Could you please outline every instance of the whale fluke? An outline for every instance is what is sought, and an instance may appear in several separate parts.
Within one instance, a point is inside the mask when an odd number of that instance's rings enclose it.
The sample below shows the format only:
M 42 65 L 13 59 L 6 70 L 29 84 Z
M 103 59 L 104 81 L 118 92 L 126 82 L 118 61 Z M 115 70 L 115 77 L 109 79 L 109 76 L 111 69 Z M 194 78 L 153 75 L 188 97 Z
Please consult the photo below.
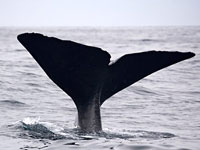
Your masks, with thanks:
M 159 70 L 176 63 L 192 57 L 196 54 L 189 52 L 184 53 L 178 52 L 154 51 L 148 51 L 146 52 L 145 52 L 130 54 L 125 55 L 120 58 L 113 64 L 109 66 L 109 75 L 106 81 L 105 81 L 103 89 L 102 88 L 101 104 L 108 98 L 112 96 L 114 94 L 127 87 L 145 77 Z
M 88 46 L 71 41 L 56 39 L 58 38 L 44 36 L 38 33 L 24 33 L 17 36 L 19 41 L 30 53 L 50 78 L 55 83 L 73 99 L 78 111 L 78 120 L 80 128 L 85 131 L 92 132 L 97 132 L 102 130 L 101 124 L 100 107 L 104 101 L 116 93 L 143 78 L 161 69 L 186 59 L 193 57 L 196 54 L 189 52 L 183 53 L 179 52 L 151 51 L 124 55 L 113 64 L 109 64 L 111 56 L 108 52 L 96 47 Z

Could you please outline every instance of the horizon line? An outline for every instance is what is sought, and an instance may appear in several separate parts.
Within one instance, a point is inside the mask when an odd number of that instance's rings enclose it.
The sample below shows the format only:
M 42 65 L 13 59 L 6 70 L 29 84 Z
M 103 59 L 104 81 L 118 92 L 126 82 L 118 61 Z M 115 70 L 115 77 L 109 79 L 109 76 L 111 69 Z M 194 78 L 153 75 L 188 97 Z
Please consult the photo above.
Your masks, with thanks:
M 77 27 L 92 28 L 121 28 L 128 27 L 126 28 L 137 27 L 196 27 L 200 26 L 200 25 L 113 25 L 115 26 L 107 25 L 39 25 L 41 26 L 37 25 L 0 25 L 0 28 L 7 28 L 5 27 L 12 28 L 10 27 L 19 28 L 44 28 L 42 27 L 51 28 L 55 28 L 53 27 L 57 28 L 58 27 L 63 28 L 67 27 L 71 28 L 72 26 L 72 28 L 76 27 L 79 28 Z

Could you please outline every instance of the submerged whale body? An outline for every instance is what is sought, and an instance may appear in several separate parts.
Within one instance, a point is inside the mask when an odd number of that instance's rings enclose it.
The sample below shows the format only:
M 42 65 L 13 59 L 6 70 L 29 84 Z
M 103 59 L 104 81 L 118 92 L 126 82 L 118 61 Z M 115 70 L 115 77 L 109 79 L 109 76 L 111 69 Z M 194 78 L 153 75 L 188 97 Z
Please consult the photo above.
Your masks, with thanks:
M 184 53 L 180 52 L 153 51 L 149 51 L 140 53 L 127 54 L 118 59 L 115 63 L 109 64 L 111 56 L 108 52 L 96 47 L 88 46 L 71 41 L 56 39 L 58 38 L 43 36 L 42 34 L 34 33 L 24 33 L 17 36 L 19 41 L 30 53 L 50 78 L 55 83 L 72 98 L 77 108 L 78 114 L 78 123 L 81 130 L 88 132 L 97 132 L 102 130 L 101 122 L 100 107 L 104 102 L 107 99 L 116 93 L 145 77 L 161 69 L 186 59 L 193 57 L 196 54 L 189 52 Z

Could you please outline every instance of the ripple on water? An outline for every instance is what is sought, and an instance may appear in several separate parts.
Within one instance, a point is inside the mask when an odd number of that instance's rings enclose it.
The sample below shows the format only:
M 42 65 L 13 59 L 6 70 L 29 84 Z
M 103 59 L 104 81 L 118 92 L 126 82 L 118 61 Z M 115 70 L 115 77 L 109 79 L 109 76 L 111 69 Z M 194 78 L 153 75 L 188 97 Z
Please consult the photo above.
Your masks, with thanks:
M 58 133 L 61 129 L 50 123 L 46 122 L 40 122 L 40 118 L 28 118 L 30 117 L 26 118 L 22 121 L 20 121 L 20 123 L 18 127 L 22 129 L 22 133 L 19 135 L 23 138 L 30 137 L 36 139 L 43 139 L 56 140 L 65 138 L 66 137 L 60 134 L 54 132 L 56 131 L 53 130 L 57 130 Z
M 129 130 L 117 131 L 115 132 L 111 130 L 105 130 L 101 132 L 97 133 L 86 133 L 81 131 L 77 128 L 69 129 L 58 126 L 53 124 L 54 123 L 44 122 L 40 121 L 40 118 L 30 118 L 28 117 L 21 121 L 17 124 L 17 128 L 20 128 L 23 136 L 27 136 L 32 138 L 41 139 L 57 140 L 62 139 L 72 139 L 76 140 L 78 139 L 85 140 L 89 140 L 101 138 L 110 139 L 131 139 L 138 138 L 153 139 L 151 140 L 166 138 L 171 138 L 175 137 L 175 135 L 171 133 L 163 132 L 159 132 L 140 130 Z M 24 134 L 22 133 L 26 133 L 27 134 Z
M 141 130 L 126 130 L 116 131 L 107 129 L 102 132 L 98 133 L 82 133 L 79 129 L 75 128 L 64 128 L 49 122 L 40 121 L 40 118 L 28 117 L 22 120 L 12 124 L 12 125 L 7 126 L 13 130 L 18 131 L 17 138 L 28 140 L 32 139 L 30 141 L 36 140 L 38 145 L 40 145 L 40 147 L 31 144 L 28 146 L 26 145 L 20 149 L 34 149 L 34 147 L 40 149 L 44 148 L 51 149 L 59 149 L 74 148 L 85 149 L 85 148 L 89 149 L 95 146 L 95 149 L 134 149 L 138 150 L 161 149 L 165 149 L 161 147 L 154 147 L 151 145 L 144 145 L 133 142 L 139 139 L 144 139 L 155 140 L 175 137 L 175 135 L 171 133 L 163 132 L 157 132 Z

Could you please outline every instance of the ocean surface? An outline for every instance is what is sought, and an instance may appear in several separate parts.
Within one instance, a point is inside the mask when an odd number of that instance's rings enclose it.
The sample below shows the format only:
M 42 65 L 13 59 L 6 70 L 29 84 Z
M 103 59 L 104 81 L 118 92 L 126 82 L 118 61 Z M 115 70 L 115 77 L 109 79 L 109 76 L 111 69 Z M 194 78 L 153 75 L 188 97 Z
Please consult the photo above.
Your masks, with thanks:
M 3 150 L 65 150 L 69 149 L 122 150 L 200 150 L 200 26 L 191 27 L 115 27 L 111 28 L 101 27 L 54 27 L 26 28 L 0 27 L 0 149 Z M 125 54 L 152 50 L 194 52 L 197 56 L 169 67 L 155 73 L 143 79 L 111 97 L 103 105 L 101 109 L 102 118 L 103 132 L 98 134 L 88 134 L 82 133 L 76 128 L 74 124 L 77 112 L 74 104 L 70 97 L 66 94 L 51 81 L 31 56 L 17 40 L 17 35 L 26 32 L 39 32 L 46 35 L 74 41 L 93 46 L 99 47 L 109 52 L 114 60 Z

